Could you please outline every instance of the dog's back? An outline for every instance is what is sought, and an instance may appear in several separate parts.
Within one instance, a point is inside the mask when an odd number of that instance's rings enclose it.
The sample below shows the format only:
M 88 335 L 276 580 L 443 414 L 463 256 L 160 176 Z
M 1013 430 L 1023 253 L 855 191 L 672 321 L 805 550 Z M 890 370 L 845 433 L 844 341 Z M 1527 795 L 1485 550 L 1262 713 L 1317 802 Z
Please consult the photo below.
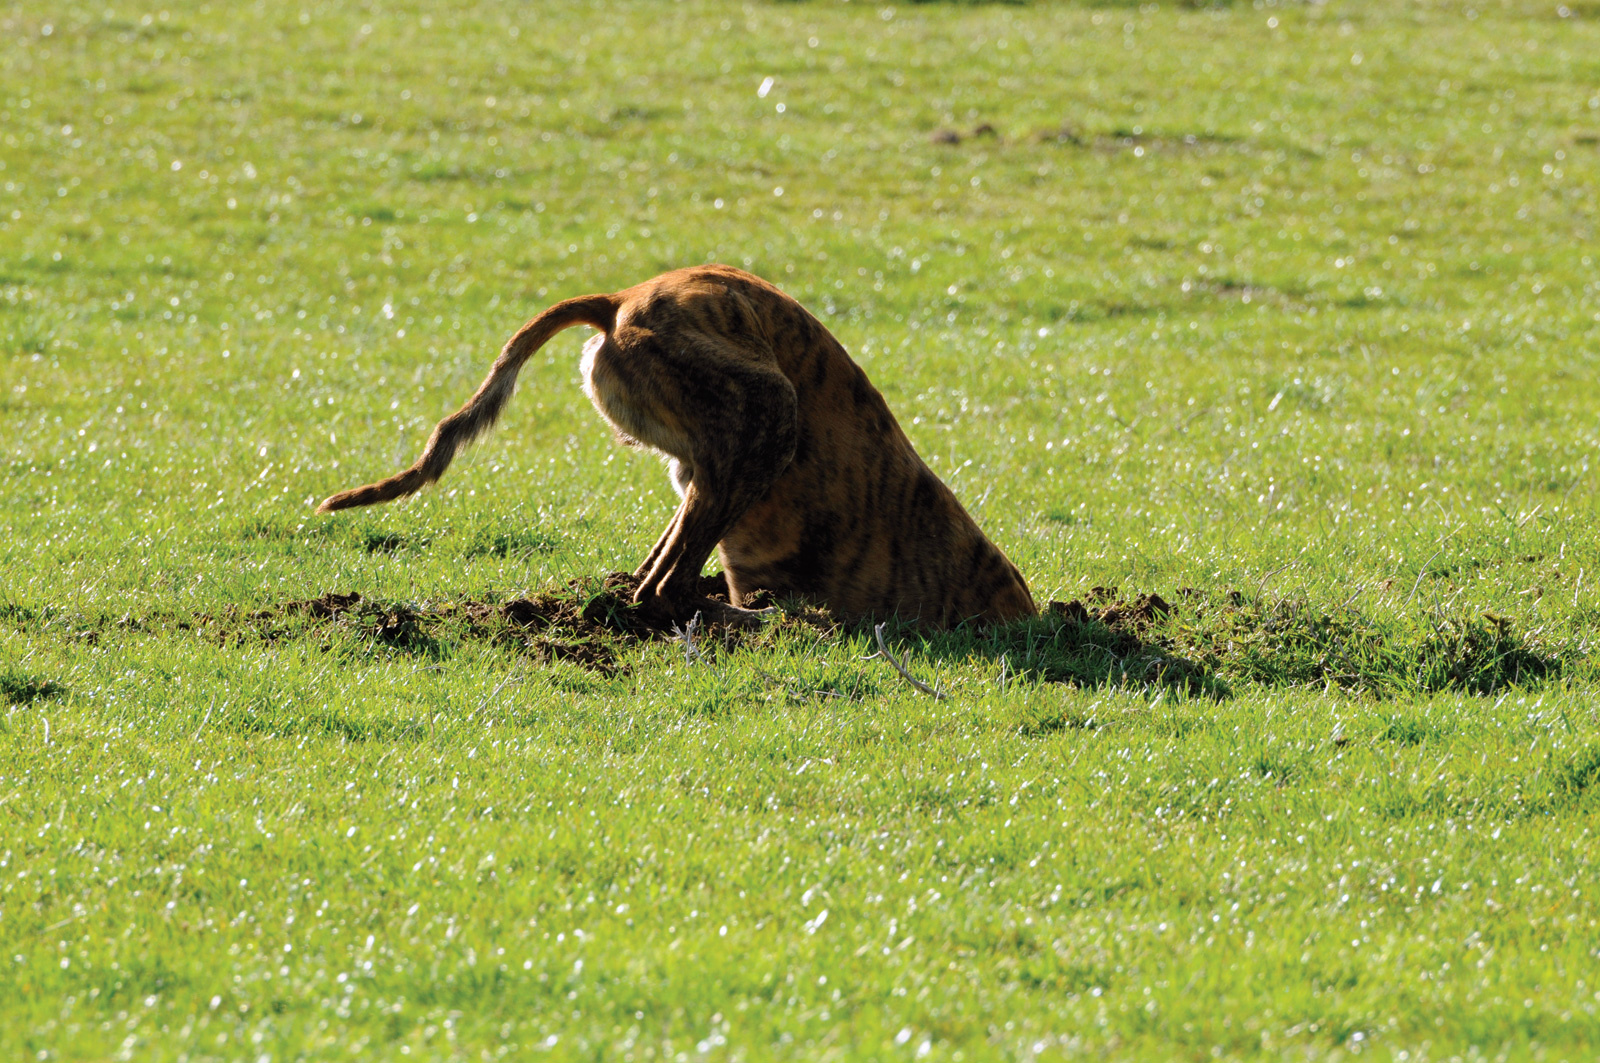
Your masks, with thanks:
M 969 618 L 999 621 L 1034 615 L 1037 610 L 1021 574 L 981 530 L 945 484 L 922 462 L 877 389 L 826 328 L 796 301 L 759 278 L 728 267 L 712 266 L 666 274 L 649 305 L 661 307 L 660 320 L 691 318 L 766 346 L 796 392 L 798 412 L 793 460 L 767 491 L 724 535 L 718 553 L 738 597 L 758 588 L 810 597 L 846 616 L 894 616 L 941 627 Z M 643 327 L 659 315 L 646 310 L 634 324 Z M 743 441 L 730 438 L 722 444 L 737 449 Z M 684 298 L 664 297 L 668 291 L 683 292 Z M 730 308 L 752 307 L 753 316 Z
M 622 440 L 655 449 L 671 459 L 673 481 L 683 498 L 678 511 L 640 569 L 636 600 L 649 611 L 686 620 L 696 612 L 725 623 L 755 623 L 758 616 L 739 607 L 755 589 L 809 597 L 848 617 L 895 615 L 934 627 L 972 619 L 1000 621 L 1036 614 L 1036 607 L 1019 572 L 919 458 L 880 394 L 832 335 L 797 302 L 763 280 L 728 266 L 707 266 L 675 271 L 621 292 L 568 299 L 532 319 L 507 345 L 474 396 L 437 426 L 422 455 L 410 468 L 383 481 L 339 493 L 323 502 L 322 511 L 374 504 L 415 492 L 442 475 L 457 450 L 490 426 L 511 395 L 519 367 L 558 330 L 585 323 L 601 332 L 584 347 L 585 391 Z M 729 582 L 731 607 L 697 596 L 699 570 L 712 550 L 718 551 Z

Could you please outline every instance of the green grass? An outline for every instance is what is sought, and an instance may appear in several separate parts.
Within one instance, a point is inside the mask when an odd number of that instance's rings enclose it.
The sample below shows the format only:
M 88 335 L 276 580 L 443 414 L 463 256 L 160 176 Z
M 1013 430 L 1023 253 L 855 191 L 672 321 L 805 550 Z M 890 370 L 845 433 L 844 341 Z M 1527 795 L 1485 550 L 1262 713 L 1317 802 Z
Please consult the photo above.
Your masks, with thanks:
M 1600 1037 L 1596 986 L 1600 519 L 1591 467 L 1599 457 L 1600 8 L 1591 3 L 1069 4 L 670 3 L 249 6 L 0 7 L 0 1055 L 8 1059 L 1247 1059 L 1588 1059 Z M 388 509 L 317 519 L 311 502 L 408 462 L 518 324 L 552 301 L 715 259 L 769 276 L 822 316 L 884 392 L 915 443 L 1056 611 L 1000 632 L 889 633 L 896 657 L 946 698 L 919 695 L 874 653 L 871 634 L 792 617 L 739 642 L 641 640 L 599 579 L 639 562 L 674 498 L 658 464 L 614 447 L 578 389 L 576 333 L 530 364 L 505 422 L 433 491 Z

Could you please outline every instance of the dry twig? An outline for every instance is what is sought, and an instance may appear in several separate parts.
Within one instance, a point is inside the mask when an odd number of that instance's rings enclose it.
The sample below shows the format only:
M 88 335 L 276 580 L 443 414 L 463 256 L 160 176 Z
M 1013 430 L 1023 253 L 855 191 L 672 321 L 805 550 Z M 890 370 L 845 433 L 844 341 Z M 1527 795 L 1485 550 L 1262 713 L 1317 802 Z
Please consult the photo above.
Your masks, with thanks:
M 518 678 L 521 668 L 520 658 L 514 667 L 484 699 L 474 711 L 467 716 L 468 721 L 482 713 L 500 693 L 503 688 L 515 678 Z
M 694 644 L 694 635 L 700 623 L 701 615 L 698 610 L 681 630 L 677 624 L 673 625 L 672 632 L 676 639 L 682 642 L 684 647 L 686 665 L 696 660 L 701 659 L 701 652 Z
M 883 636 L 883 630 L 886 625 L 881 623 L 874 628 L 879 654 L 891 664 L 899 674 L 917 690 L 938 700 L 943 700 L 946 696 L 941 692 L 917 679 L 909 673 L 888 649 Z

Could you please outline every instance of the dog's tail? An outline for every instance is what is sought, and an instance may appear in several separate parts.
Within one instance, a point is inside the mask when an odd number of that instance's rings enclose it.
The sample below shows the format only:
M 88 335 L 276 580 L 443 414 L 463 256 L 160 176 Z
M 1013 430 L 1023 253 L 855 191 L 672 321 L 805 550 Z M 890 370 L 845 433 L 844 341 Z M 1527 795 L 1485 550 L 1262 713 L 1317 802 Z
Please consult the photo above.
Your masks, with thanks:
M 412 494 L 443 476 L 457 451 L 491 427 L 513 393 L 516 377 L 524 362 L 559 331 L 582 323 L 608 333 L 614 328 L 619 299 L 612 294 L 598 294 L 570 299 L 554 305 L 525 324 L 506 345 L 477 391 L 464 405 L 437 425 L 420 456 L 408 469 L 381 481 L 341 492 L 323 500 L 316 510 L 320 513 L 376 504 Z

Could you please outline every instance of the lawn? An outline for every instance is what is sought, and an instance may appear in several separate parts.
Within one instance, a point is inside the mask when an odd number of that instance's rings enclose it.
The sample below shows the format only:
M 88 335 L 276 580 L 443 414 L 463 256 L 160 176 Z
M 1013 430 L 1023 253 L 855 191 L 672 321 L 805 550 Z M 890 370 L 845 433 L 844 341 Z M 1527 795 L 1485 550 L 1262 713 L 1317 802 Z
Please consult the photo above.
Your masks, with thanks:
M 174 1 L 159 7 L 13 4 L 0 15 L 0 1057 L 37 1060 L 586 1059 L 1590 1059 L 1600 1038 L 1600 668 L 1596 664 L 1600 431 L 1600 7 L 1592 3 L 1028 4 L 765 2 L 234 4 Z M 428 492 L 392 507 L 316 518 L 314 501 L 407 464 L 519 324 L 551 302 L 713 260 L 757 271 L 811 307 L 873 378 L 922 454 L 1053 608 L 1031 623 L 928 635 L 890 623 L 887 646 L 939 699 L 902 680 L 872 636 L 794 602 L 760 634 L 696 644 L 640 635 L 606 574 L 637 565 L 676 504 L 660 463 L 615 446 L 579 390 L 577 329 L 529 363 L 504 422 Z

